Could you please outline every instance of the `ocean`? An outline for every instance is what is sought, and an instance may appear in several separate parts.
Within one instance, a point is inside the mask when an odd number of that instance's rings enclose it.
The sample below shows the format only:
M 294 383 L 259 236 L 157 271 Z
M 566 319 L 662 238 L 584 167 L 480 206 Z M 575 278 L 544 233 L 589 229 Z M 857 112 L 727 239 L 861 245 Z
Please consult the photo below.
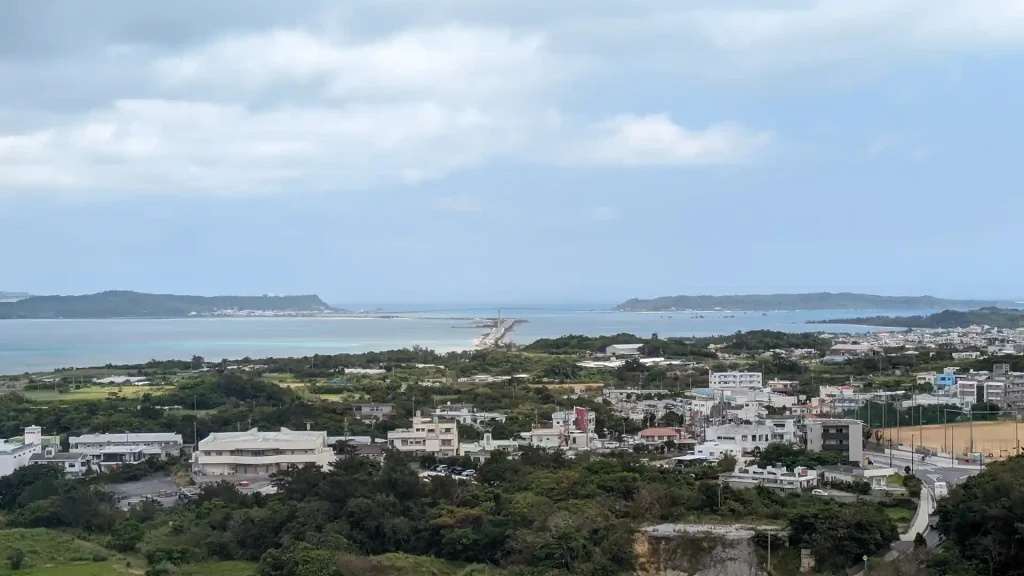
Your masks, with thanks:
M 403 313 L 402 318 L 319 317 L 315 318 L 222 318 L 91 320 L 0 320 L 0 374 L 46 371 L 63 367 L 82 367 L 145 362 L 149 360 L 187 359 L 196 354 L 210 360 L 364 352 L 419 346 L 442 352 L 467 349 L 487 329 L 475 328 L 469 318 L 497 316 L 497 308 Z M 502 309 L 502 316 L 526 319 L 511 332 L 510 339 L 523 345 L 540 338 L 577 334 L 596 336 L 627 332 L 642 336 L 712 336 L 759 329 L 787 331 L 865 332 L 872 328 L 858 326 L 806 324 L 812 320 L 858 316 L 927 314 L 932 311 L 853 311 L 757 312 L 687 312 L 643 313 L 532 308 L 526 309 Z

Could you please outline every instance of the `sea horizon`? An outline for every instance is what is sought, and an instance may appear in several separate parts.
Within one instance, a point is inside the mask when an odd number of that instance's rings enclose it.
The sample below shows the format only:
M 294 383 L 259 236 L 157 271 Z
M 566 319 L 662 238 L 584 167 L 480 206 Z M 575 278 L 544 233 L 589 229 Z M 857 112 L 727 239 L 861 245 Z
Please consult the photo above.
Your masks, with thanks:
M 216 317 L 161 319 L 59 320 L 0 320 L 0 375 L 50 371 L 59 368 L 136 364 L 154 360 L 188 359 L 197 354 L 209 360 L 276 357 L 298 357 L 316 354 L 360 353 L 421 346 L 441 353 L 473 349 L 473 341 L 487 330 L 460 318 L 486 317 L 472 309 L 457 309 L 406 312 L 403 319 L 333 316 L 311 317 Z M 507 339 L 522 346 L 538 339 L 576 334 L 594 336 L 629 333 L 646 338 L 655 333 L 662 337 L 706 337 L 760 329 L 795 332 L 859 333 L 893 329 L 851 325 L 815 325 L 807 322 L 844 317 L 885 315 L 896 316 L 926 314 L 931 311 L 795 311 L 773 312 L 712 311 L 696 312 L 630 312 L 502 308 L 504 316 L 525 319 L 510 332 Z

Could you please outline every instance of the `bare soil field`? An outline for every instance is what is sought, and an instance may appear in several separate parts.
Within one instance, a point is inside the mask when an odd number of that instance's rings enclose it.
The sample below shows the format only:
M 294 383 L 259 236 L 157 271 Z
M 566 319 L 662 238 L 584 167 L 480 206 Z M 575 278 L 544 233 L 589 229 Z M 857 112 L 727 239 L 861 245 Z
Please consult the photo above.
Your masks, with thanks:
M 1017 453 L 1019 445 L 1018 439 L 1024 441 L 1024 427 L 1017 421 L 959 423 L 953 424 L 890 428 L 883 430 L 883 441 L 891 439 L 894 444 L 924 446 L 934 451 L 949 453 L 951 448 L 957 456 L 965 456 L 970 452 L 980 452 L 987 458 L 999 459 L 1010 457 Z

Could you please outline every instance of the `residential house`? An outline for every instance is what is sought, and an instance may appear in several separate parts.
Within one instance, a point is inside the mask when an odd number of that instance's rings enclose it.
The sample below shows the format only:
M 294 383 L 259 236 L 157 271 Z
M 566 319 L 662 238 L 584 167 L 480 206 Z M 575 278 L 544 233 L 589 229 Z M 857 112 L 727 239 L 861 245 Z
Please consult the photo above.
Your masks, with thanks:
M 741 467 L 734 471 L 720 476 L 721 481 L 733 488 L 748 488 L 759 486 L 783 492 L 797 492 L 809 489 L 817 485 L 819 480 L 817 471 L 804 467 L 797 467 L 792 470 L 773 467 L 762 468 L 755 466 Z
M 468 457 L 478 464 L 485 462 L 494 450 L 503 450 L 511 454 L 517 452 L 520 446 L 519 442 L 515 440 L 502 440 L 494 439 L 490 433 L 484 433 L 482 441 L 473 442 L 467 442 L 459 444 L 459 455 Z
M 372 403 L 360 403 L 353 405 L 355 416 L 361 420 L 368 421 L 376 421 L 389 419 L 394 409 L 394 404 Z
M 661 444 L 670 440 L 677 443 L 682 439 L 684 435 L 682 429 L 671 428 L 667 427 L 652 427 L 640 431 L 639 436 L 641 440 L 644 444 L 653 445 Z
M 36 464 L 53 465 L 61 467 L 67 477 L 79 477 L 83 475 L 92 468 L 89 455 L 78 452 L 58 452 L 50 454 L 40 453 L 31 454 L 30 464 Z

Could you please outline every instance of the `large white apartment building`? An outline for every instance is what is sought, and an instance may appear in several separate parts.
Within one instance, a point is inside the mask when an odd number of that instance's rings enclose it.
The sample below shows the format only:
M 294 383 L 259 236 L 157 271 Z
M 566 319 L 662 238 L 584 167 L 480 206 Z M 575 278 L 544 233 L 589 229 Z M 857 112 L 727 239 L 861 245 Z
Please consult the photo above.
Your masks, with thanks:
M 293 431 L 283 427 L 277 432 L 260 432 L 256 428 L 243 432 L 213 433 L 199 442 L 197 450 L 193 454 L 193 472 L 202 475 L 214 476 L 242 474 L 267 474 L 311 464 L 326 467 L 337 458 L 329 444 L 326 431 Z
M 388 431 L 388 443 L 390 447 L 401 452 L 420 452 L 434 455 L 440 457 L 449 457 L 458 455 L 459 445 L 457 421 L 451 420 L 442 420 L 437 417 L 430 418 L 421 416 L 418 411 L 412 420 L 412 428 Z
M 763 388 L 763 376 L 761 373 L 749 372 L 709 372 L 709 388 L 714 389 L 741 388 Z

